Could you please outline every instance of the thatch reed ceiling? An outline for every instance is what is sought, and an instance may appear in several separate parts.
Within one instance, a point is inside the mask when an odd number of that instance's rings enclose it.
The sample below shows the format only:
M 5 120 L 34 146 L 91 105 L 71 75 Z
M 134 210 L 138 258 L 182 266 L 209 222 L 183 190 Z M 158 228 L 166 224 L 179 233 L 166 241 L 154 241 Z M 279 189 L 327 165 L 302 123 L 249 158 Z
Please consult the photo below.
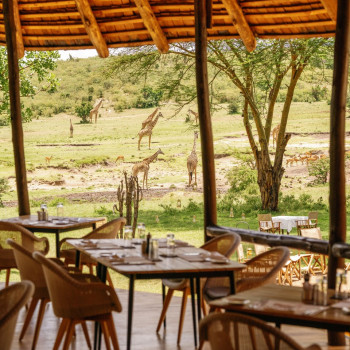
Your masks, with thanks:
M 17 40 L 25 50 L 55 50 L 96 48 L 101 57 L 108 57 L 108 48 L 126 47 L 155 44 L 161 52 L 166 52 L 170 43 L 185 41 L 194 41 L 195 33 L 194 0 L 61 0 L 57 1 L 39 0 L 14 0 L 15 6 L 18 4 L 16 27 L 18 31 Z M 253 50 L 255 46 L 255 38 L 305 38 L 317 36 L 328 37 L 335 34 L 337 0 L 214 0 L 212 4 L 212 27 L 208 29 L 208 39 L 242 38 L 248 49 Z M 6 45 L 4 20 L 2 12 L 3 1 L 0 0 L 0 45 Z

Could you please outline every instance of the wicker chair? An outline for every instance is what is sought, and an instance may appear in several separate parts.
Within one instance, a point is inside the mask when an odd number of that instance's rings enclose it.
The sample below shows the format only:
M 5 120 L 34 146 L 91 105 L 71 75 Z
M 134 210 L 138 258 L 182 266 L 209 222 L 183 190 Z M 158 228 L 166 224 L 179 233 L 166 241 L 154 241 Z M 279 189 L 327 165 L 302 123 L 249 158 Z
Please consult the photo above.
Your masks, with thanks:
M 246 268 L 236 272 L 236 292 L 240 292 L 261 286 L 268 283 L 274 282 L 279 272 L 283 267 L 289 258 L 289 250 L 285 247 L 277 247 L 256 256 L 250 260 L 246 262 Z M 203 290 L 203 296 L 207 302 L 226 296 L 230 294 L 230 287 L 228 284 L 226 279 L 220 279 L 220 283 L 205 283 Z
M 0 342 L 2 350 L 10 350 L 13 338 L 18 315 L 21 308 L 28 302 L 29 298 L 33 295 L 34 289 L 34 285 L 29 281 L 22 281 L 22 282 L 14 284 L 4 289 L 0 290 Z
M 252 349 L 257 350 L 261 349 L 298 350 L 306 349 L 311 350 L 318 350 L 322 349 L 316 343 L 306 348 L 302 347 L 286 334 L 277 328 L 273 327 L 262 321 L 253 317 L 229 312 L 231 313 L 214 313 L 207 316 L 200 321 L 199 328 L 199 334 L 201 343 L 208 341 L 212 350 Z
M 115 349 L 119 349 L 117 337 L 112 315 L 112 311 L 121 312 L 122 308 L 115 290 L 101 282 L 92 281 L 83 275 L 78 275 L 73 278 L 63 267 L 48 259 L 38 252 L 34 252 L 33 256 L 42 266 L 50 297 L 55 315 L 62 319 L 53 349 L 58 349 L 65 333 L 64 349 L 67 349 L 72 339 L 75 325 L 79 323 L 83 323 L 88 320 L 96 321 L 100 323 L 106 344 L 106 348 L 110 350 L 110 338 Z
M 115 239 L 126 223 L 126 219 L 122 217 L 111 221 L 97 228 L 83 237 L 81 239 Z M 66 237 L 60 241 L 60 257 L 64 259 L 65 264 L 75 264 L 76 250 L 69 245 L 69 244 L 65 242 L 69 239 L 72 239 L 72 237 Z M 80 262 L 81 266 L 84 265 L 88 266 L 92 275 L 93 272 L 93 268 L 96 264 L 96 261 L 95 261 L 84 254 L 81 254 Z M 107 278 L 110 285 L 113 286 L 113 284 L 107 269 Z
M 274 222 L 273 223 L 271 214 L 258 214 L 259 230 L 259 231 L 273 233 L 277 233 L 275 232 L 281 233 L 280 224 L 280 222 Z
M 186 307 L 188 297 L 190 293 L 189 281 L 186 279 L 165 279 L 162 281 L 164 286 L 168 287 L 168 291 L 166 296 L 161 314 L 158 323 L 156 332 L 160 332 L 159 331 L 166 315 L 166 313 L 172 297 L 175 291 L 180 291 L 183 293 L 178 332 L 177 343 L 178 345 L 180 343 L 182 330 Z M 223 234 L 219 236 L 212 239 L 204 244 L 201 248 L 212 252 L 216 251 L 229 258 L 237 248 L 240 243 L 240 238 L 237 234 L 231 233 L 227 234 Z M 209 283 L 210 280 L 221 280 L 224 278 L 209 278 L 206 283 Z
M 9 238 L 25 247 L 31 252 L 35 251 L 39 251 L 46 255 L 49 250 L 49 244 L 48 239 L 44 237 L 40 238 L 36 236 L 31 232 L 23 227 L 19 225 L 7 222 L 0 221 L 0 270 L 5 269 L 6 271 L 6 277 L 5 286 L 8 286 L 10 277 L 10 272 L 12 268 L 17 268 L 17 266 L 12 248 L 7 245 L 6 240 Z

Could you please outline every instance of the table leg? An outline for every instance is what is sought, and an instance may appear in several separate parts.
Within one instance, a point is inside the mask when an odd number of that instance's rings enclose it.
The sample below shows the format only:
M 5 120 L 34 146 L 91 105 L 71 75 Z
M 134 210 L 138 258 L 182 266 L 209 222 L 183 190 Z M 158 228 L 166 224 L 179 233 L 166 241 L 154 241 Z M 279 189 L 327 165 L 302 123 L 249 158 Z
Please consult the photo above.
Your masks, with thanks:
M 197 302 L 197 309 L 198 325 L 201 318 L 201 294 L 200 277 L 196 278 L 196 284 Z
M 101 326 L 99 322 L 95 322 L 94 337 L 94 350 L 100 350 L 101 348 Z M 99 263 L 98 264 L 96 268 L 97 275 L 104 284 L 106 281 L 106 277 L 107 267 Z
M 162 282 L 162 296 L 163 306 L 164 308 L 165 296 L 165 286 Z M 166 315 L 165 315 L 163 323 L 164 329 L 166 328 Z
M 197 348 L 197 329 L 196 320 L 195 301 L 195 297 L 194 282 L 193 278 L 190 278 L 190 282 L 191 298 L 192 312 L 193 324 L 194 338 L 195 348 Z
M 75 265 L 78 269 L 80 266 L 80 260 L 81 254 L 79 250 L 76 250 L 75 263 Z
M 129 278 L 129 293 L 128 312 L 128 316 L 127 335 L 127 350 L 130 350 L 131 348 L 131 342 L 132 324 L 133 308 L 134 288 L 134 284 L 135 278 L 132 274 Z
M 230 289 L 231 294 L 235 294 L 236 292 L 235 284 L 234 271 L 231 271 L 233 272 L 229 274 L 230 282 L 230 288 L 231 290 Z
M 56 249 L 56 257 L 59 258 L 60 256 L 59 240 L 60 230 L 57 230 L 55 233 Z

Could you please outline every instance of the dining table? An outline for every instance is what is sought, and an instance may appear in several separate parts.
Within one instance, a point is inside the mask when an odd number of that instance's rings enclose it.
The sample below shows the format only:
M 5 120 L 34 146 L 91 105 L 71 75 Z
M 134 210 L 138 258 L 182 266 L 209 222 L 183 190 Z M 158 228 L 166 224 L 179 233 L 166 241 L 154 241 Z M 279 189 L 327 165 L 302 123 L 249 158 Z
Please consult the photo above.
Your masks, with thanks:
M 236 312 L 256 317 L 265 321 L 275 323 L 278 327 L 282 324 L 301 326 L 325 329 L 338 332 L 345 332 L 350 330 L 350 317 L 349 312 L 343 312 L 350 309 L 350 299 L 342 300 L 333 299 L 334 290 L 328 290 L 328 296 L 326 305 L 317 305 L 302 303 L 302 297 L 303 291 L 302 287 L 289 286 L 273 284 L 269 284 L 264 286 L 256 288 L 215 300 L 210 302 L 210 306 L 224 310 L 228 312 Z
M 46 233 L 51 234 L 55 234 L 55 243 L 56 257 L 59 258 L 60 254 L 59 244 L 60 238 L 60 234 L 65 232 L 87 228 L 96 229 L 97 224 L 105 221 L 105 217 L 97 217 L 93 218 L 85 217 L 66 217 L 50 216 L 48 220 L 44 221 L 38 221 L 38 215 L 25 215 L 6 219 L 2 219 L 1 221 L 13 223 L 20 225 L 24 227 L 33 233 L 38 232 Z
M 135 281 L 140 280 L 174 278 L 189 278 L 191 294 L 192 316 L 195 346 L 197 347 L 197 324 L 196 319 L 200 320 L 201 316 L 201 303 L 200 278 L 217 277 L 226 277 L 230 278 L 231 294 L 235 293 L 234 271 L 242 270 L 246 265 L 233 261 L 224 257 L 193 246 L 183 241 L 175 240 L 175 254 L 167 255 L 166 239 L 159 239 L 159 257 L 155 259 L 149 259 L 147 255 L 142 254 L 142 240 L 134 239 L 130 246 L 122 239 L 106 239 L 92 240 L 70 239 L 65 241 L 77 250 L 76 259 L 76 265 L 79 266 L 79 259 L 81 253 L 85 254 L 97 262 L 97 275 L 105 283 L 107 267 L 129 278 L 128 312 L 127 327 L 127 350 L 131 349 L 132 322 L 133 312 L 134 290 Z M 96 323 L 95 332 L 94 348 L 99 350 L 101 341 L 101 333 Z M 195 294 L 197 294 L 197 311 L 196 313 Z
M 275 222 L 280 222 L 280 229 L 283 230 L 281 231 L 286 230 L 288 235 L 293 228 L 293 227 L 297 227 L 297 221 L 299 221 L 308 220 L 308 216 L 287 216 L 281 215 L 283 216 L 278 216 L 272 217 L 272 221 Z

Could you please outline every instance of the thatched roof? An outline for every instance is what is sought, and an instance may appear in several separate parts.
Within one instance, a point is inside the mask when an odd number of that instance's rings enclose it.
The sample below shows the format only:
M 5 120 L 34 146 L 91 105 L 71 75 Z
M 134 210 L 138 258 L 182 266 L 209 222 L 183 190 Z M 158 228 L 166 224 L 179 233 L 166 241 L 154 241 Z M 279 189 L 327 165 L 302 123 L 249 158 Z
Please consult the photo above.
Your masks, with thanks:
M 108 48 L 125 47 L 155 44 L 161 52 L 167 52 L 169 43 L 184 41 L 194 41 L 195 32 L 194 23 L 194 0 L 62 0 L 58 1 L 36 0 L 15 0 L 15 6 L 18 2 L 18 10 L 19 16 L 17 22 L 18 32 L 17 41 L 22 40 L 25 50 L 47 50 L 96 48 L 101 57 L 108 56 Z M 248 49 L 253 50 L 255 46 L 255 38 L 303 38 L 318 36 L 329 37 L 335 34 L 337 0 L 214 0 L 212 4 L 212 28 L 208 28 L 208 39 L 242 38 Z M 2 10 L 3 1 L 0 0 L 0 45 L 6 45 L 4 21 Z

